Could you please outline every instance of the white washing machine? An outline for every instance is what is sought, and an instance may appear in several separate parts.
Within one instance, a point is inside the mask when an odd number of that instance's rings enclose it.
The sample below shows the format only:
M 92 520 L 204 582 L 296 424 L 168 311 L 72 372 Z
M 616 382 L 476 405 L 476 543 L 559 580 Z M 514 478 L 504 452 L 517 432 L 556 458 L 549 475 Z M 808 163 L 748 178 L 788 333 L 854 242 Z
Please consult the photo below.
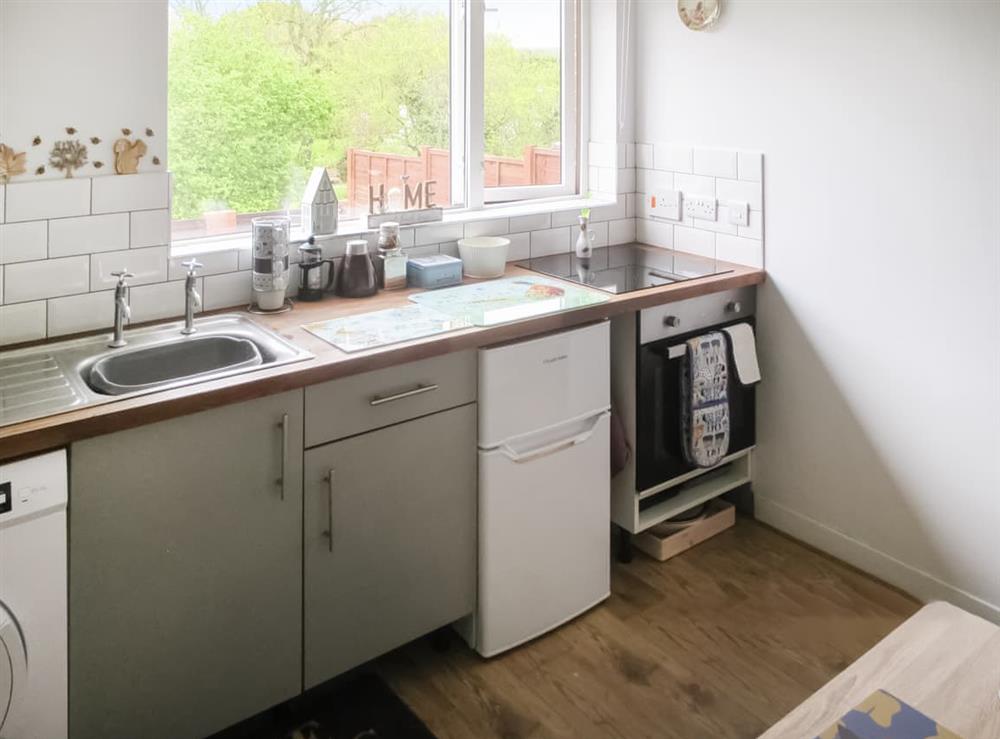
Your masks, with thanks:
M 67 517 L 67 466 L 65 449 L 55 452 L 0 465 L 0 739 L 66 739 L 68 732 Z

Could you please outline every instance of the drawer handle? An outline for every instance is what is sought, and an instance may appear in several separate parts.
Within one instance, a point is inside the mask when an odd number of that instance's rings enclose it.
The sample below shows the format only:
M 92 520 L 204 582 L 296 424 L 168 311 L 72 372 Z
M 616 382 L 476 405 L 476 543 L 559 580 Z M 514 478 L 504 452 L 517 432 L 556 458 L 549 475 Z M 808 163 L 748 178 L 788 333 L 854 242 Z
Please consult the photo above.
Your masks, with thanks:
M 439 389 L 437 384 L 420 385 L 410 390 L 386 396 L 375 396 L 370 401 L 371 406 L 378 406 L 387 403 L 419 395 Z
M 331 468 L 323 479 L 327 484 L 327 499 L 328 507 L 327 511 L 328 515 L 327 521 L 328 529 L 321 534 L 328 540 L 329 551 L 333 553 L 333 521 L 334 515 L 333 511 L 334 501 L 335 470 Z

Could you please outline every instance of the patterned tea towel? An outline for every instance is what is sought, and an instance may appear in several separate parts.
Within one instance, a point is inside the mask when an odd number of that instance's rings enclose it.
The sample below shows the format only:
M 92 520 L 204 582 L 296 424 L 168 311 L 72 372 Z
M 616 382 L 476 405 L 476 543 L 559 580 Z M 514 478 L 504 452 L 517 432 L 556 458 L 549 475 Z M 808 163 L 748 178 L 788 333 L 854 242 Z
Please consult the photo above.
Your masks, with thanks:
M 713 332 L 688 340 L 681 387 L 682 419 L 682 434 L 685 456 L 689 463 L 705 468 L 715 466 L 728 452 L 730 427 L 729 423 L 727 342 L 723 333 Z

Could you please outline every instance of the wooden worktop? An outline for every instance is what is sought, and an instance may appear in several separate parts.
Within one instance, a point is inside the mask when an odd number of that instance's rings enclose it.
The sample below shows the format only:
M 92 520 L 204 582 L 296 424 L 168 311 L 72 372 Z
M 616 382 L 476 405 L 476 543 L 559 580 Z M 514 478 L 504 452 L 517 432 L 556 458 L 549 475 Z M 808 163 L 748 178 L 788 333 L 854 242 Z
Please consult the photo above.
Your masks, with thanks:
M 316 356 L 312 359 L 137 397 L 81 408 L 0 428 L 0 461 L 63 446 L 75 441 L 236 402 L 264 396 L 393 365 L 562 329 L 636 310 L 739 287 L 760 284 L 764 279 L 764 270 L 721 262 L 718 266 L 732 271 L 688 281 L 612 296 L 608 302 L 495 326 L 476 327 L 348 354 L 301 329 L 303 324 L 396 307 L 409 303 L 408 296 L 418 290 L 382 292 L 370 298 L 354 300 L 333 297 L 313 303 L 297 302 L 291 312 L 269 316 L 254 315 L 250 317 Z M 508 265 L 506 277 L 538 274 L 513 265 Z M 229 309 L 217 313 L 241 312 Z

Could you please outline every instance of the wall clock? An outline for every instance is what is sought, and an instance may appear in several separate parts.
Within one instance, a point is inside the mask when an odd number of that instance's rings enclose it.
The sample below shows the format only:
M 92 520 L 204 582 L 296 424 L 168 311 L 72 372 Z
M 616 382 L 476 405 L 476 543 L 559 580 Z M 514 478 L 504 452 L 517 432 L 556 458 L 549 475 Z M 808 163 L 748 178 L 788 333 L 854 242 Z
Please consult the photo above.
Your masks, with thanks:
M 717 22 L 721 13 L 721 0 L 678 0 L 678 13 L 681 20 L 690 30 L 699 31 L 705 30 Z

